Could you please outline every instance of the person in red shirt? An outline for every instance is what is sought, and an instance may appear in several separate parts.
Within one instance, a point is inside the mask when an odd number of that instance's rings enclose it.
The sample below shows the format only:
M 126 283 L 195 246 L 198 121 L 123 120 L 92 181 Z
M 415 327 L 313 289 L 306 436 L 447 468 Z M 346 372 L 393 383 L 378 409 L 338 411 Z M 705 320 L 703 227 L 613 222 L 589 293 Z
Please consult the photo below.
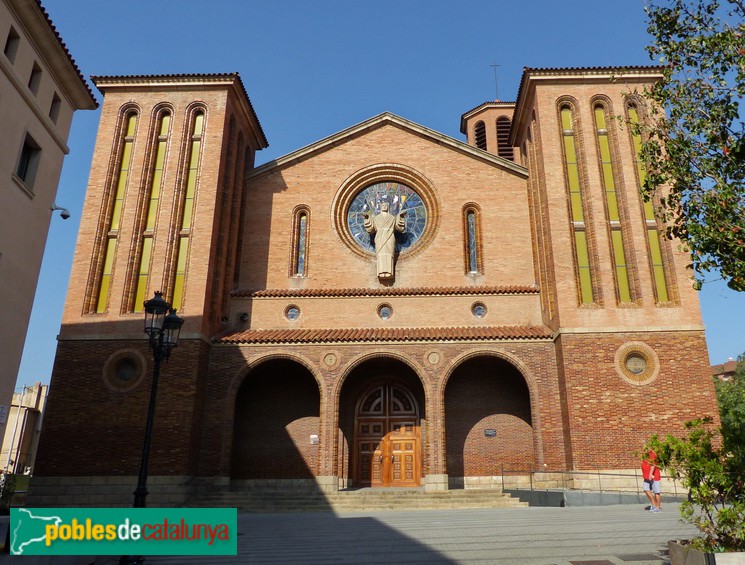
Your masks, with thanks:
M 641 464 L 641 468 L 644 481 L 643 484 L 644 491 L 651 504 L 646 509 L 652 512 L 661 512 L 661 490 L 660 485 L 661 475 L 659 467 L 657 465 L 657 455 L 653 450 L 649 450 L 646 457 Z

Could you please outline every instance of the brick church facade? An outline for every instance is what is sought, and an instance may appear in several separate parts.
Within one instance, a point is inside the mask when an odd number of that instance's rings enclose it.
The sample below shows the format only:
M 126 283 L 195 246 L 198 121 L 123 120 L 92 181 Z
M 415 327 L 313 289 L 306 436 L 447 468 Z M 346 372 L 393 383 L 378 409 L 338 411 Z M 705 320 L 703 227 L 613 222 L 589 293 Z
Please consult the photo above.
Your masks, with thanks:
M 104 103 L 32 488 L 37 504 L 127 504 L 136 480 L 152 373 L 152 357 L 142 330 L 142 302 L 161 290 L 185 320 L 180 342 L 161 374 L 150 466 L 150 491 L 162 503 L 183 503 L 202 486 L 309 484 L 330 491 L 349 486 L 423 486 L 429 490 L 490 485 L 502 471 L 634 469 L 639 448 L 652 433 L 679 432 L 687 419 L 717 412 L 698 300 L 686 270 L 688 257 L 660 235 L 651 209 L 637 194 L 644 172 L 635 159 L 638 140 L 616 117 L 638 120 L 644 107 L 633 93 L 661 77 L 657 68 L 525 69 L 515 102 L 485 102 L 461 116 L 462 142 L 387 112 L 256 168 L 253 156 L 268 143 L 238 74 L 93 77 Z

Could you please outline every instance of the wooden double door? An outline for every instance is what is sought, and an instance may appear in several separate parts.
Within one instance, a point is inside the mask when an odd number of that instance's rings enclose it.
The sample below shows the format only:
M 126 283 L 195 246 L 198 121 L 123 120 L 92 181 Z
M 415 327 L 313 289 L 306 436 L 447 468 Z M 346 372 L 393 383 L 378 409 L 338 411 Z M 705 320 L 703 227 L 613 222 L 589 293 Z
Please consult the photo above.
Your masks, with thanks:
M 363 486 L 383 487 L 394 486 L 419 486 L 421 476 L 421 437 L 418 405 L 413 395 L 402 386 L 388 383 L 377 386 L 365 394 L 358 405 L 355 423 L 355 452 L 356 484 Z

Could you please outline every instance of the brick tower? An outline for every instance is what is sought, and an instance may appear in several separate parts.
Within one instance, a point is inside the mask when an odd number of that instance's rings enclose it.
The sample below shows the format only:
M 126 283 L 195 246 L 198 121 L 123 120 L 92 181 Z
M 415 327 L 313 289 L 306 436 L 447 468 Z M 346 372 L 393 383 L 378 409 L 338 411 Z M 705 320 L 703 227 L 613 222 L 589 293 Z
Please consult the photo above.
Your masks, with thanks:
M 155 431 L 168 445 L 167 454 L 153 453 L 151 474 L 193 475 L 199 436 L 199 419 L 207 388 L 203 374 L 208 363 L 208 338 L 219 332 L 233 286 L 240 247 L 238 227 L 244 199 L 243 174 L 253 166 L 255 152 L 268 144 L 238 74 L 93 77 L 93 82 L 105 96 L 55 365 L 48 428 L 41 442 L 37 475 L 136 475 L 153 358 L 142 338 L 143 302 L 159 290 L 186 321 L 182 329 L 178 364 L 165 365 L 160 397 L 169 405 L 159 403 Z M 70 450 L 74 440 L 74 466 L 59 450 Z M 79 427 L 82 416 L 94 425 Z

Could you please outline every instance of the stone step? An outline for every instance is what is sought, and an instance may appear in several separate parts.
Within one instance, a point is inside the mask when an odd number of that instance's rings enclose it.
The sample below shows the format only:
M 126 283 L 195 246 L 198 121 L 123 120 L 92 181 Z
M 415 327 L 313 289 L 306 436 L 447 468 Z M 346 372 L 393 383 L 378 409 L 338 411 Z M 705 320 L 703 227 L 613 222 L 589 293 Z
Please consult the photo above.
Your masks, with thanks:
M 315 491 L 292 489 L 288 491 L 255 489 L 236 490 L 204 493 L 194 496 L 189 502 L 189 506 L 202 507 L 237 507 L 240 511 L 255 512 L 286 512 L 338 510 L 343 511 L 381 509 L 488 508 L 524 507 L 528 505 L 500 491 L 492 490 L 464 490 L 429 492 L 421 490 L 367 490 L 330 493 L 326 494 Z

